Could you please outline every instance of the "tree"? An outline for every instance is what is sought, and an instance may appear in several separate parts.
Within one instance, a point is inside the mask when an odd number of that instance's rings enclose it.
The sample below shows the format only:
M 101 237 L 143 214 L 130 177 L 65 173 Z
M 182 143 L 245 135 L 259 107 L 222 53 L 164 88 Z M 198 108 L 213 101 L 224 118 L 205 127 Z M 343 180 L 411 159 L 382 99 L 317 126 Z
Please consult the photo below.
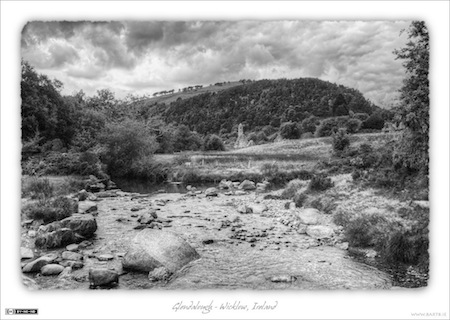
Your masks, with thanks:
M 64 100 L 60 94 L 62 83 L 58 80 L 50 80 L 46 75 L 38 74 L 32 66 L 27 62 L 22 59 L 21 64 L 22 69 L 21 90 L 22 136 L 22 141 L 30 140 L 38 135 L 43 138 L 41 142 L 46 142 L 55 139 L 60 139 L 65 145 L 69 144 L 75 132 L 74 127 L 74 110 Z
M 158 147 L 155 137 L 149 129 L 143 122 L 128 119 L 120 123 L 112 123 L 108 124 L 101 138 L 104 148 L 102 155 L 102 161 L 108 165 L 108 171 L 114 176 L 125 176 L 129 174 L 133 164 L 143 159 L 151 157 Z
M 403 66 L 406 70 L 406 76 L 401 89 L 400 104 L 396 109 L 396 121 L 403 124 L 405 128 L 395 150 L 394 156 L 394 160 L 396 164 L 409 169 L 421 171 L 428 173 L 429 153 L 428 155 L 429 132 L 429 81 L 428 77 L 429 67 L 429 35 L 427 27 L 423 21 L 413 21 L 407 31 L 409 41 L 404 48 L 394 51 L 398 59 L 403 60 Z
M 296 139 L 300 138 L 302 132 L 300 126 L 295 122 L 284 122 L 280 127 L 280 134 L 282 138 L 287 139 Z

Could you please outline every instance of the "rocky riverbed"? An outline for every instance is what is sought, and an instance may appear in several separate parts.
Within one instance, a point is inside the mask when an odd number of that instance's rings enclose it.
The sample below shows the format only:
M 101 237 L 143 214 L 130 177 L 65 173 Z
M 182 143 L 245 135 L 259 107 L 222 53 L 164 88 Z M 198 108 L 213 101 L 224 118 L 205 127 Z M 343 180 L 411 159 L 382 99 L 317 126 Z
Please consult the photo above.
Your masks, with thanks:
M 31 262 L 36 264 L 36 257 L 45 261 L 31 272 L 24 273 L 24 282 L 30 289 L 84 289 L 102 287 L 92 285 L 96 280 L 100 285 L 103 280 L 108 286 L 117 289 L 273 289 L 389 289 L 392 285 L 389 275 L 365 264 L 353 260 L 347 253 L 348 244 L 342 241 L 342 230 L 331 222 L 331 217 L 315 209 L 299 209 L 283 200 L 276 199 L 276 192 L 271 195 L 254 190 L 208 190 L 201 192 L 193 188 L 187 194 L 163 193 L 149 195 L 124 192 L 119 190 L 105 192 L 78 202 L 78 207 L 81 215 L 91 215 L 96 219 L 97 228 L 93 238 L 61 248 L 43 249 L 36 248 L 34 244 L 37 235 L 30 221 L 23 225 L 22 240 L 22 267 L 27 271 Z M 152 274 L 124 269 L 124 260 L 134 239 L 144 229 L 162 230 L 177 235 L 193 248 L 199 256 L 177 270 L 167 273 L 165 268 L 157 268 Z

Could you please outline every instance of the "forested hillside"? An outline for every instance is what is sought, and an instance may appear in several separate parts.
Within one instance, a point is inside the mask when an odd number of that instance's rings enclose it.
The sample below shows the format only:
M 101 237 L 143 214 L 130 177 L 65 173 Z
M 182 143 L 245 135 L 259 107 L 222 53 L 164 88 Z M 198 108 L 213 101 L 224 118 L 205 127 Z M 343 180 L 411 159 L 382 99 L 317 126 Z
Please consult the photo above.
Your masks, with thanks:
M 154 115 L 160 115 L 168 123 L 184 124 L 201 134 L 233 132 L 239 123 L 243 123 L 246 130 L 253 131 L 268 125 L 279 127 L 281 123 L 290 121 L 299 122 L 313 115 L 322 118 L 343 115 L 348 115 L 350 109 L 354 113 L 365 113 L 370 115 L 378 108 L 365 99 L 359 91 L 339 85 L 313 78 L 304 78 L 291 80 L 282 79 L 276 80 L 263 80 L 251 82 L 215 93 L 205 93 L 185 100 L 179 99 L 169 104 L 157 104 L 152 106 L 150 113 Z

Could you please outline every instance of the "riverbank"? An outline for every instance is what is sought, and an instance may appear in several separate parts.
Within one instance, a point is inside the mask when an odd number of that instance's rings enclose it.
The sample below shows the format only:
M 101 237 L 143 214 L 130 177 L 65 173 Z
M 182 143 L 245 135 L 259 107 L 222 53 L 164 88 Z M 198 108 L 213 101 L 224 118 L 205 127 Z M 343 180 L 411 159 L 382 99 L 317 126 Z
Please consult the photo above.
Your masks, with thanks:
M 325 215 L 320 214 L 321 224 L 334 230 L 335 234 L 326 241 L 313 237 L 295 228 L 293 222 L 297 209 L 284 209 L 284 202 L 280 200 L 265 199 L 253 192 L 238 195 L 219 193 L 217 197 L 207 197 L 202 193 L 195 196 L 176 194 L 162 194 L 146 197 L 136 194 L 118 191 L 111 197 L 103 198 L 96 202 L 98 213 L 96 217 L 98 228 L 90 246 L 75 251 L 83 256 L 83 267 L 72 271 L 63 281 L 55 276 L 46 277 L 36 274 L 30 276 L 41 289 L 85 289 L 89 288 L 88 269 L 100 267 L 113 269 L 121 274 L 118 288 L 137 289 L 153 288 L 176 289 L 224 288 L 277 289 L 286 288 L 311 289 L 390 288 L 391 283 L 388 275 L 376 269 L 352 260 L 341 246 L 340 231 Z M 134 273 L 123 273 L 121 262 L 131 240 L 140 230 L 134 229 L 141 224 L 136 221 L 150 207 L 155 209 L 161 222 L 160 227 L 183 237 L 200 254 L 201 258 L 191 263 L 173 276 L 169 282 L 149 282 L 146 274 Z M 256 204 L 267 207 L 265 211 L 252 213 L 240 213 L 239 208 L 243 206 L 251 206 Z M 54 253 L 60 257 L 64 249 L 46 251 L 46 253 Z M 102 261 L 101 256 L 112 256 L 111 260 Z M 22 238 L 28 238 L 28 231 L 23 229 Z M 33 243 L 30 239 L 23 243 Z

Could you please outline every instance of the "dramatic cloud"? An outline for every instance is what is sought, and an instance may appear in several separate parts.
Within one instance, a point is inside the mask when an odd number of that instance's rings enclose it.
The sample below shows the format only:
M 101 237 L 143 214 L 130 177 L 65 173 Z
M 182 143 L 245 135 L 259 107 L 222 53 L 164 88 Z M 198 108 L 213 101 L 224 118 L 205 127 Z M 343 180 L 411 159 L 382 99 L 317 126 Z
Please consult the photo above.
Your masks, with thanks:
M 406 37 L 399 32 L 409 25 L 408 21 L 219 21 L 168 22 L 154 21 L 90 22 L 43 22 L 37 21 L 26 24 L 22 33 L 22 57 L 36 67 L 38 71 L 56 77 L 65 84 L 65 92 L 70 93 L 82 89 L 88 94 L 93 94 L 97 89 L 108 88 L 121 95 L 129 93 L 150 94 L 156 91 L 181 88 L 188 85 L 247 79 L 314 77 L 359 89 L 367 98 L 380 105 L 387 106 L 397 96 L 404 74 L 400 61 L 396 60 L 392 51 L 405 45 Z

